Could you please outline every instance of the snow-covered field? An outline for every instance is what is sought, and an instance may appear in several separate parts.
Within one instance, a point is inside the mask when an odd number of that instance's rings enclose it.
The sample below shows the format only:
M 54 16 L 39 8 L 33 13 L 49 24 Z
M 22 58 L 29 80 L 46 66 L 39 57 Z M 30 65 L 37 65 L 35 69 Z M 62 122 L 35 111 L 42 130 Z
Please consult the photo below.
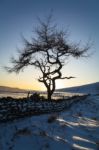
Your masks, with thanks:
M 97 94 L 98 93 L 99 95 L 99 82 L 95 82 L 97 83 L 92 83 L 84 85 L 73 87 L 60 89 L 56 91 L 67 92 L 74 93 L 78 93 L 89 94 L 87 93 L 92 94 Z
M 78 102 L 74 104 L 67 110 L 63 112 L 48 114 L 44 115 L 34 116 L 23 119 L 17 120 L 12 122 L 0 124 L 0 150 L 99 150 L 99 95 L 90 95 L 84 100 Z

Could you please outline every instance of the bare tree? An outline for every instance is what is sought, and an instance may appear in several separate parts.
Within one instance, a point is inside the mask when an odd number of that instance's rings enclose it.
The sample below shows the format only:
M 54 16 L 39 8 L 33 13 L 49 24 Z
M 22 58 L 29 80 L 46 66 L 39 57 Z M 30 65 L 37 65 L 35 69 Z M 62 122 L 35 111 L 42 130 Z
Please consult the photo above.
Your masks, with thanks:
M 85 57 L 87 56 L 87 52 L 89 49 L 90 48 L 88 44 L 86 44 L 86 46 L 82 48 L 81 48 L 79 44 L 72 44 L 70 43 L 66 40 L 67 32 L 60 30 L 57 29 L 57 26 L 53 25 L 52 20 L 51 22 L 51 17 L 48 17 L 46 21 L 43 21 L 39 20 L 40 25 L 39 25 L 35 31 L 36 35 L 36 38 L 32 38 L 32 39 L 33 40 L 29 41 L 24 38 L 24 45 L 25 43 L 24 49 L 23 49 L 19 52 L 19 56 L 18 59 L 12 58 L 11 62 L 13 63 L 13 67 L 9 68 L 10 67 L 7 68 L 8 72 L 14 72 L 18 73 L 27 66 L 30 65 L 34 66 L 40 70 L 42 75 L 42 76 L 39 77 L 38 81 L 44 83 L 47 89 L 48 100 L 51 100 L 51 97 L 56 88 L 56 84 L 55 83 L 57 79 L 68 79 L 75 78 L 71 76 L 67 77 L 62 77 L 62 69 L 68 57 L 72 56 L 76 58 Z

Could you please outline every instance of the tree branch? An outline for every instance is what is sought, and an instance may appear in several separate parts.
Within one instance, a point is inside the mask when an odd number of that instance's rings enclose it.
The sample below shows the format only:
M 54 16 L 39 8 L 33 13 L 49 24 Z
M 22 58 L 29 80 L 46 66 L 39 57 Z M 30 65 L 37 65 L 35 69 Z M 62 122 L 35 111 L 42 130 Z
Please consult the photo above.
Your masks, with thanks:
M 59 79 L 71 79 L 76 77 L 71 76 L 69 77 L 62 77 Z

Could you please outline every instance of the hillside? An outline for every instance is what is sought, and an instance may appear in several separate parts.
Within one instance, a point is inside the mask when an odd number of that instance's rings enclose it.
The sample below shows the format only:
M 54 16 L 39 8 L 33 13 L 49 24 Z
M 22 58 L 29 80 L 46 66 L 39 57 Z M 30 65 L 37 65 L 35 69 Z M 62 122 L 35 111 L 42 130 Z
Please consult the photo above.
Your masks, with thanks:
M 40 115 L 34 115 L 30 117 L 25 118 L 4 123 L 0 123 L 0 150 L 34 150 L 32 149 L 38 150 L 42 149 L 43 150 L 61 150 L 59 149 L 66 150 L 99 150 L 99 94 L 95 96 L 95 93 L 99 93 L 99 83 L 95 83 L 93 84 L 83 85 L 83 86 L 68 88 L 58 90 L 61 91 L 70 92 L 94 93 L 94 95 L 88 95 L 85 99 L 81 100 L 81 98 L 78 102 L 74 103 L 67 109 L 63 111 Z M 23 107 L 23 112 L 25 109 L 25 107 Z M 38 107 L 41 108 L 41 106 Z
M 89 94 L 87 93 L 93 94 L 91 93 L 95 94 L 99 94 L 99 82 L 95 82 L 97 83 L 85 84 L 87 85 L 78 86 L 67 88 L 57 89 L 56 91 L 60 92 L 64 92 L 77 93 L 82 93 Z M 0 92 L 17 92 L 22 93 L 23 91 L 23 93 L 28 91 L 28 90 L 17 88 L 10 87 L 6 86 L 0 86 Z M 36 90 L 31 90 L 29 91 L 33 92 Z
M 21 93 L 27 93 L 28 91 L 28 90 L 17 88 L 10 87 L 6 86 L 0 86 L 0 92 L 13 92 L 18 93 L 16 92 Z M 32 90 L 29 91 L 34 92 Z
M 93 83 L 80 86 L 73 87 L 67 88 L 59 89 L 56 91 L 64 92 L 77 93 L 91 94 L 99 94 L 99 82 L 95 82 L 97 83 Z
M 90 150 L 99 150 L 99 100 L 99 96 L 91 95 L 84 100 L 74 104 L 69 109 L 65 111 L 52 114 L 53 113 L 49 114 L 39 115 L 17 120 L 6 123 L 0 124 L 0 150 L 34 150 L 32 149 L 39 150 Z

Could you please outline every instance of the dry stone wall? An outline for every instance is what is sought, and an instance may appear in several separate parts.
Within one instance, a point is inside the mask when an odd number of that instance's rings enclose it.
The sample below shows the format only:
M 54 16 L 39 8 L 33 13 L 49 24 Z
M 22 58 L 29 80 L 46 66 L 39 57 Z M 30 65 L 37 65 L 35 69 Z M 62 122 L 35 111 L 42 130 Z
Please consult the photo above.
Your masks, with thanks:
M 31 99 L 19 99 L 21 100 L 10 98 L 12 97 L 5 98 L 1 98 L 0 101 L 0 122 L 3 122 L 16 119 L 32 115 L 39 114 L 37 115 L 44 113 L 48 113 L 61 111 L 65 109 L 70 107 L 71 104 L 80 100 L 83 100 L 87 97 L 85 96 L 75 96 L 70 98 L 69 98 L 65 100 L 66 99 L 62 100 L 55 101 L 49 101 L 45 100 L 35 101 Z

